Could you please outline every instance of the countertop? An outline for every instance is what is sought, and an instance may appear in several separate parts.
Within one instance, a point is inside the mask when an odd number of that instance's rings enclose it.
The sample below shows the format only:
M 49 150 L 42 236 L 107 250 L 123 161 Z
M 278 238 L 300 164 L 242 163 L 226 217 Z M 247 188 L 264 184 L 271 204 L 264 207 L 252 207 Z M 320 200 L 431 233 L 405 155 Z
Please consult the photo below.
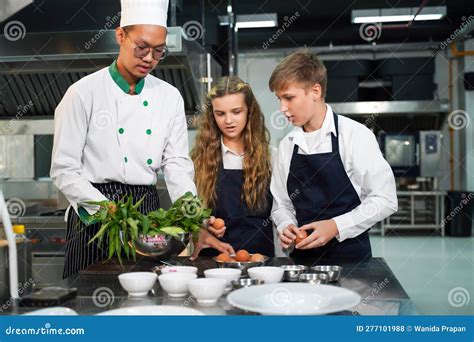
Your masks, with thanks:
M 172 305 L 192 307 L 211 315 L 246 315 L 251 314 L 229 306 L 224 294 L 215 306 L 207 307 L 200 307 L 191 296 L 180 299 L 173 299 L 167 296 L 161 289 L 158 282 L 155 286 L 154 293 L 145 298 L 136 299 L 128 297 L 127 293 L 120 286 L 117 275 L 125 271 L 150 271 L 152 267 L 161 263 L 144 258 L 135 263 L 126 262 L 124 271 L 114 260 L 103 263 L 98 263 L 82 273 L 60 281 L 54 285 L 68 287 L 75 287 L 79 290 L 77 297 L 61 305 L 75 310 L 82 315 L 90 315 L 117 308 L 141 305 Z M 343 268 L 341 279 L 333 285 L 353 290 L 361 295 L 362 299 L 361 303 L 356 307 L 354 312 L 348 310 L 336 314 L 341 315 L 413 315 L 417 313 L 413 303 L 383 258 L 373 258 L 366 262 L 357 264 L 345 263 L 339 263 Z M 204 269 L 217 267 L 215 263 L 211 258 L 199 258 L 193 262 L 184 257 L 175 257 L 170 263 L 184 265 L 192 265 L 198 267 L 198 276 L 202 278 Z M 0 314 L 19 314 L 39 309 L 11 306 Z M 274 258 L 267 264 L 276 266 L 294 263 L 286 258 Z M 297 263 L 302 263 L 300 259 Z

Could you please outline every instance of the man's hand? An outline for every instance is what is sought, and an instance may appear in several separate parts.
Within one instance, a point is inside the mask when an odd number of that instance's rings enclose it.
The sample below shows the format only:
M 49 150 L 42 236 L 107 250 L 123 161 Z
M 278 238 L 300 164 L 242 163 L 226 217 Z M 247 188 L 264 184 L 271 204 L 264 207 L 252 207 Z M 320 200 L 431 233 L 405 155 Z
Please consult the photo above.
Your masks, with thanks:
M 295 248 L 300 249 L 310 249 L 320 247 L 325 245 L 340 233 L 334 220 L 330 219 L 331 220 L 326 220 L 313 222 L 303 226 L 298 229 L 303 230 L 314 230 L 308 237 L 295 246 Z
M 235 254 L 235 252 L 233 248 L 230 244 L 222 242 L 212 235 L 208 231 L 204 229 L 200 231 L 199 239 L 195 244 L 194 252 L 190 258 L 193 262 L 199 255 L 202 249 L 208 248 L 212 248 L 217 250 L 222 253 Z
M 281 242 L 281 246 L 286 249 L 287 248 L 292 245 L 294 241 L 296 238 L 296 234 L 298 231 L 297 227 L 293 224 L 289 224 L 283 231 L 279 236 Z

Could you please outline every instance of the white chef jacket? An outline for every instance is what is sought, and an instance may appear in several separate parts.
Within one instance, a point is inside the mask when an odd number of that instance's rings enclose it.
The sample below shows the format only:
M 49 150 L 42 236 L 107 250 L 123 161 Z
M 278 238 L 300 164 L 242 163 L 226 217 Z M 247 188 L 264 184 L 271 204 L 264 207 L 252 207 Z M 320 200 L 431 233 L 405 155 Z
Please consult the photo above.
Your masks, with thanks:
M 136 85 L 137 96 L 128 94 L 128 86 L 119 73 L 115 62 L 109 68 L 105 68 L 87 76 L 70 86 L 55 111 L 55 124 L 54 143 L 50 175 L 54 183 L 66 197 L 74 209 L 78 212 L 78 206 L 83 207 L 92 215 L 97 207 L 85 204 L 86 201 L 98 201 L 107 199 L 90 183 L 118 182 L 131 185 L 154 185 L 157 180 L 157 172 L 162 168 L 169 194 L 172 202 L 188 191 L 197 193 L 193 182 L 194 168 L 188 152 L 188 135 L 183 100 L 178 90 L 169 84 L 151 75 L 147 76 Z
M 233 151 L 225 145 L 221 137 L 221 146 L 223 166 L 224 169 L 241 170 L 243 169 L 243 164 L 244 154 L 239 154 Z M 274 229 L 273 229 L 275 252 L 275 256 L 285 256 L 282 250 L 279 238 L 278 237 L 278 231 L 276 230 L 276 226 L 272 223 Z M 270 150 L 272 163 L 272 168 L 276 167 L 275 163 L 277 159 L 277 150 L 274 146 L 270 146 Z
M 389 165 L 383 157 L 378 144 L 374 135 L 367 127 L 346 117 L 338 115 L 339 143 L 339 152 L 346 172 L 361 202 L 359 206 L 349 212 L 333 218 L 339 230 L 339 235 L 335 237 L 340 241 L 358 236 L 373 225 L 389 216 L 398 209 L 398 205 L 394 175 Z M 272 212 L 272 218 L 281 233 L 290 223 L 297 226 L 296 212 L 287 190 L 287 182 L 294 146 L 299 146 L 298 153 L 307 155 L 332 152 L 331 133 L 336 134 L 333 112 L 331 106 L 327 105 L 326 115 L 321 128 L 313 132 L 314 136 L 309 139 L 302 127 L 295 127 L 280 143 L 278 151 L 278 160 L 273 170 L 271 185 L 271 190 L 274 200 Z M 308 146 L 308 141 L 312 141 L 314 146 Z

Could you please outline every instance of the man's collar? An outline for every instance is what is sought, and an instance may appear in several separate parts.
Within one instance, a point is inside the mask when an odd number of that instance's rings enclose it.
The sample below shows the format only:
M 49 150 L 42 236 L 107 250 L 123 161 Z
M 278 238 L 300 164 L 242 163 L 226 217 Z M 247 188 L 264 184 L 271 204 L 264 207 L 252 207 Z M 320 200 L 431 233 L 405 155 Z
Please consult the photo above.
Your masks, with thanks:
M 115 61 L 109 66 L 109 72 L 112 78 L 119 88 L 124 92 L 128 94 L 130 90 L 130 86 L 120 73 L 117 67 L 117 60 L 113 60 Z M 140 94 L 144 86 L 145 80 L 144 78 L 140 79 L 139 79 L 135 86 L 135 92 L 136 94 Z

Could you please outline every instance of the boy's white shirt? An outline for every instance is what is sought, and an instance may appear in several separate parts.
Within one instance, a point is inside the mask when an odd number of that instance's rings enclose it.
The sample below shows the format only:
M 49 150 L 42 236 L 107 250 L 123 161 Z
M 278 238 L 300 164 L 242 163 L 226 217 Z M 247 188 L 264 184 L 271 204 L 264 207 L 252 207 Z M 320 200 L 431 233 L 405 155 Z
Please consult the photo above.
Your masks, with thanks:
M 221 145 L 223 165 L 224 169 L 243 170 L 243 154 L 239 154 L 233 151 L 224 144 L 221 138 Z M 274 223 L 268 223 L 273 225 L 273 230 L 275 249 L 275 256 L 280 257 L 285 255 L 281 248 L 280 241 L 278 237 L 278 232 Z M 276 168 L 276 163 L 278 150 L 274 147 L 270 146 L 271 157 L 272 161 L 272 168 Z
M 356 237 L 378 222 L 389 216 L 398 209 L 398 205 L 394 175 L 389 165 L 383 157 L 374 134 L 364 125 L 343 116 L 338 115 L 339 151 L 344 168 L 353 186 L 361 201 L 360 205 L 352 211 L 333 218 L 339 230 L 338 241 Z M 280 233 L 290 224 L 297 226 L 296 211 L 290 198 L 299 194 L 288 194 L 287 187 L 287 182 L 294 145 L 298 146 L 298 153 L 306 155 L 332 152 L 331 133 L 336 134 L 333 112 L 330 105 L 327 105 L 326 115 L 321 128 L 313 133 L 316 135 L 313 146 L 308 146 L 306 137 L 302 127 L 295 127 L 279 144 L 277 162 L 272 172 L 271 190 L 273 197 L 272 218 Z

